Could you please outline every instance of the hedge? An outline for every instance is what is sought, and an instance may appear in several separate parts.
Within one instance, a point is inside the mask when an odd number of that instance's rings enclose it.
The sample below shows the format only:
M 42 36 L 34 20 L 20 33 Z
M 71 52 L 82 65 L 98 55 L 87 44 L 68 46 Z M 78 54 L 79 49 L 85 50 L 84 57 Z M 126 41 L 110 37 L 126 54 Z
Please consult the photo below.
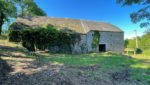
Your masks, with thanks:
M 16 30 L 12 29 L 14 30 L 9 29 L 9 40 L 12 42 L 21 42 L 23 47 L 27 48 L 30 51 L 36 51 L 37 49 L 40 50 L 44 50 L 48 49 L 52 52 L 61 52 L 65 53 L 67 52 L 71 52 L 71 49 L 74 44 L 76 40 L 76 37 L 78 37 L 78 34 L 71 33 L 67 32 L 63 32 L 58 30 L 52 25 L 48 25 L 46 28 L 42 27 L 34 28 L 35 29 L 31 28 L 22 28 L 22 30 Z

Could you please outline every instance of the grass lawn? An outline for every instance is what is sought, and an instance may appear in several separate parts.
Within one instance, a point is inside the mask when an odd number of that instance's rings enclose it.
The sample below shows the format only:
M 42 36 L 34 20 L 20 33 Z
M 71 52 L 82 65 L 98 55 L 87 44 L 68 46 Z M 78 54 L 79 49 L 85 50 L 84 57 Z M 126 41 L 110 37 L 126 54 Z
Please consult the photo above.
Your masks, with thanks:
M 113 72 L 119 71 L 123 70 L 128 69 L 131 71 L 132 77 L 131 77 L 132 79 L 141 80 L 143 82 L 150 82 L 150 57 L 134 56 L 131 58 L 126 57 L 126 56 L 114 54 L 108 53 L 94 53 L 88 54 L 74 55 L 58 54 L 50 54 L 46 53 L 48 54 L 42 54 L 44 55 L 39 57 L 33 56 L 29 56 L 36 59 L 40 61 L 50 62 L 54 62 L 55 64 L 59 64 L 71 66 L 100 66 L 100 70 L 108 71 Z

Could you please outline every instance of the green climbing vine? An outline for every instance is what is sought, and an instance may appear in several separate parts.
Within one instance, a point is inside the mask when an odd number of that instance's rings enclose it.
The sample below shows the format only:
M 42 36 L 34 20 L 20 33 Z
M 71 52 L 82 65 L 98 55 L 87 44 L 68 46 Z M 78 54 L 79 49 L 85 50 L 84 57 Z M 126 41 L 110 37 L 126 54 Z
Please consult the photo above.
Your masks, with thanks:
M 100 38 L 100 32 L 98 31 L 94 31 L 93 41 L 92 44 L 92 48 L 96 48 L 99 44 Z
M 47 25 L 47 27 L 43 28 L 45 27 L 40 27 L 33 29 L 35 28 L 22 28 L 22 30 L 14 30 L 10 28 L 9 31 L 10 31 L 9 34 L 9 41 L 14 42 L 21 42 L 23 47 L 24 47 L 30 51 L 36 51 L 36 49 L 40 50 L 44 50 L 49 49 L 50 52 L 56 52 L 56 51 L 60 53 L 71 53 L 72 50 L 70 50 L 72 46 L 72 44 L 73 46 L 76 40 L 76 38 L 78 34 L 68 33 L 70 32 L 64 32 L 60 30 L 57 30 L 55 26 L 51 25 Z

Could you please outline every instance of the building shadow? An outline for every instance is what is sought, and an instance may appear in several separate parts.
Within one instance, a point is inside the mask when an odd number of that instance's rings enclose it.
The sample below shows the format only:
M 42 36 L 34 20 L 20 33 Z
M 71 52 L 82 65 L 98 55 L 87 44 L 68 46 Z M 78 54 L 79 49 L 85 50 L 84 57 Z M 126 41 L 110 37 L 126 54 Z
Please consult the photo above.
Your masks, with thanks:
M 13 71 L 13 70 L 9 64 L 8 66 L 8 64 L 5 60 L 1 59 L 1 56 L 0 59 L 0 85 L 6 80 L 9 73 L 9 72 Z

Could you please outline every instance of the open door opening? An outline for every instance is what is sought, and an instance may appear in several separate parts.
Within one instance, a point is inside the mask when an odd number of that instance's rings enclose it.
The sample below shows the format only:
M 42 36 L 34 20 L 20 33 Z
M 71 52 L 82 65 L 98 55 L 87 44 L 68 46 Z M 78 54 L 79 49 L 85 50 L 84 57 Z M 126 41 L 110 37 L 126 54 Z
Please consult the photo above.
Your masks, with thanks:
M 99 52 L 105 52 L 106 50 L 106 45 L 104 44 L 100 44 L 99 47 Z

